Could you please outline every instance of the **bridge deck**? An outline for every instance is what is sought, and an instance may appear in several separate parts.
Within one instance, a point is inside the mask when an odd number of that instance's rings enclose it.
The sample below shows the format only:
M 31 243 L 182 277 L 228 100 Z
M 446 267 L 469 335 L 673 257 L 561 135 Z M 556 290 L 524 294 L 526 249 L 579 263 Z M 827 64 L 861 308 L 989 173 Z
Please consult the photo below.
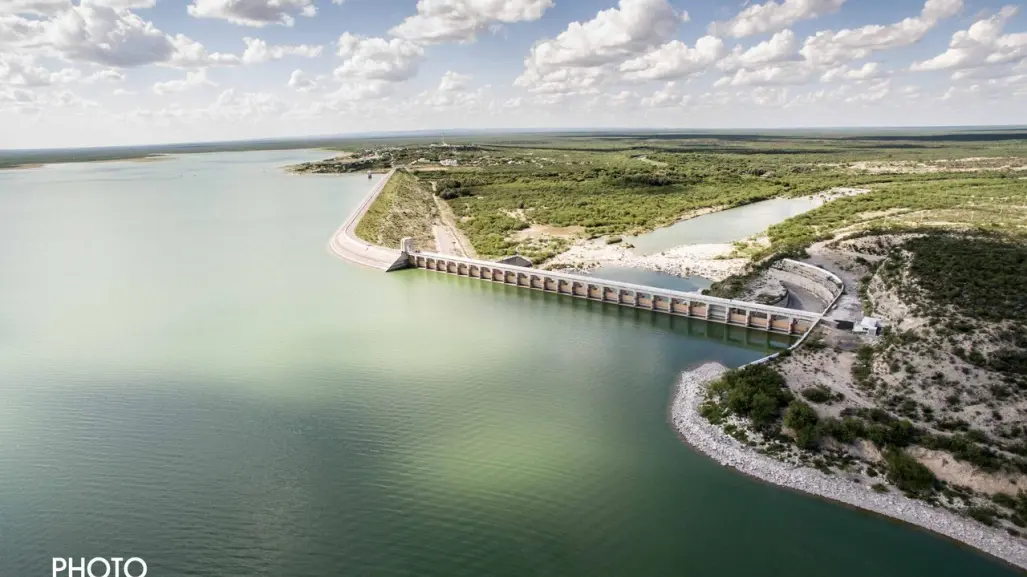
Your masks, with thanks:
M 434 253 L 409 252 L 408 263 L 415 267 L 515 286 L 665 313 L 786 334 L 802 334 L 821 318 L 820 314 L 667 289 L 600 279 L 588 276 L 536 269 Z

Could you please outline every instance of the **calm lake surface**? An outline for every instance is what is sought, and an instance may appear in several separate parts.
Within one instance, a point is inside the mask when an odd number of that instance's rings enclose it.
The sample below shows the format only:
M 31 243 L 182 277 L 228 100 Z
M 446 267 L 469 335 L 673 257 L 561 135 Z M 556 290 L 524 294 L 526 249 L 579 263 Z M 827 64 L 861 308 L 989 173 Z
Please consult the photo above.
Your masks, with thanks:
M 655 254 L 678 246 L 692 244 L 714 244 L 735 242 L 757 234 L 771 226 L 815 208 L 817 204 L 814 200 L 806 198 L 776 198 L 724 211 L 704 215 L 677 223 L 636 237 L 625 237 L 625 241 L 635 246 L 634 252 L 642 255 Z
M 152 577 L 226 576 L 678 576 L 987 577 L 1019 574 L 978 554 L 916 529 L 750 480 L 697 455 L 678 440 L 665 419 L 673 385 L 681 369 L 709 359 L 739 366 L 769 349 L 768 336 L 416 270 L 387 275 L 342 263 L 326 253 L 325 242 L 369 187 L 365 176 L 287 176 L 278 166 L 323 157 L 319 151 L 190 155 L 159 162 L 67 165 L 0 173 L 0 574 L 6 577 L 50 575 L 51 557 L 142 556 Z

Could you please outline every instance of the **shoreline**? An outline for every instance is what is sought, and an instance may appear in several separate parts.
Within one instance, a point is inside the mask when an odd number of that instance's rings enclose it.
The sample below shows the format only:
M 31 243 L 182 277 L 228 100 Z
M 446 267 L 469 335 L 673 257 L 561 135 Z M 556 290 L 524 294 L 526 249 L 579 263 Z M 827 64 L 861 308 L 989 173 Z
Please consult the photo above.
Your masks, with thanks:
M 707 385 L 729 369 L 717 362 L 708 362 L 682 372 L 675 387 L 669 410 L 671 424 L 684 443 L 718 463 L 754 479 L 870 512 L 913 525 L 977 550 L 1019 569 L 1027 570 L 1027 543 L 1002 531 L 894 492 L 878 493 L 867 487 L 825 474 L 815 469 L 787 464 L 765 455 L 760 454 L 731 437 L 719 427 L 708 422 L 698 411 L 704 398 Z
M 681 245 L 656 254 L 648 255 L 638 255 L 621 243 L 607 245 L 603 239 L 594 239 L 576 243 L 565 251 L 545 263 L 545 267 L 566 266 L 585 271 L 589 271 L 604 266 L 614 266 L 659 272 L 683 277 L 698 276 L 713 281 L 719 281 L 731 276 L 742 273 L 749 262 L 748 258 L 725 258 L 735 249 L 731 244 L 699 244 Z
M 639 254 L 626 246 L 627 241 L 607 245 L 605 237 L 593 239 L 580 239 L 572 243 L 567 249 L 547 262 L 546 266 L 566 267 L 587 271 L 604 266 L 613 266 L 659 272 L 687 278 L 697 276 L 716 282 L 744 273 L 751 260 L 747 257 L 732 257 L 736 250 L 736 244 L 758 242 L 767 234 L 765 230 L 755 235 L 732 242 L 718 243 L 697 243 L 678 245 L 653 254 Z M 836 187 L 813 194 L 797 198 L 811 201 L 814 205 L 809 211 L 840 198 L 861 195 L 871 192 L 866 188 Z M 696 210 L 684 215 L 672 224 L 654 229 L 659 230 L 699 217 L 740 208 L 720 206 Z

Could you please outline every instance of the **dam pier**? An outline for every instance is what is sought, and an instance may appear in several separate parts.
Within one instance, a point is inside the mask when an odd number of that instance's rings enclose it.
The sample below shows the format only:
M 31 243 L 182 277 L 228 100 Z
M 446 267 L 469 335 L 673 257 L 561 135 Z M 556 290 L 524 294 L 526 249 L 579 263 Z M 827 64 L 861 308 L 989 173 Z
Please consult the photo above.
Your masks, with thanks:
M 392 249 L 370 244 L 355 235 L 356 225 L 391 177 L 393 170 L 374 186 L 368 196 L 349 217 L 329 242 L 329 250 L 342 259 L 385 271 L 416 268 L 534 290 L 678 316 L 792 336 L 803 335 L 819 321 L 822 315 L 815 313 L 654 287 L 598 279 L 587 276 L 413 250 L 411 239 L 403 239 L 399 248 Z

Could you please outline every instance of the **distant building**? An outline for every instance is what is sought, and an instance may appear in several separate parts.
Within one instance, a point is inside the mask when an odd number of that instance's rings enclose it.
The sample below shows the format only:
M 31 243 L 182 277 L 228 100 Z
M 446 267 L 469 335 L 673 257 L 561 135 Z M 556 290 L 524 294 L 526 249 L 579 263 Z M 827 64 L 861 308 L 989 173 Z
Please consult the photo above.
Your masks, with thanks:
M 533 263 L 528 259 L 520 255 L 513 255 L 497 261 L 501 264 L 506 264 L 514 266 L 524 267 L 529 268 L 533 266 Z
M 854 326 L 853 331 L 857 333 L 864 333 L 872 335 L 879 335 L 881 332 L 881 324 L 878 319 L 871 317 L 863 317 L 863 318 L 858 325 Z
M 454 159 L 444 159 L 439 162 L 443 166 L 457 166 L 458 164 L 458 160 Z

